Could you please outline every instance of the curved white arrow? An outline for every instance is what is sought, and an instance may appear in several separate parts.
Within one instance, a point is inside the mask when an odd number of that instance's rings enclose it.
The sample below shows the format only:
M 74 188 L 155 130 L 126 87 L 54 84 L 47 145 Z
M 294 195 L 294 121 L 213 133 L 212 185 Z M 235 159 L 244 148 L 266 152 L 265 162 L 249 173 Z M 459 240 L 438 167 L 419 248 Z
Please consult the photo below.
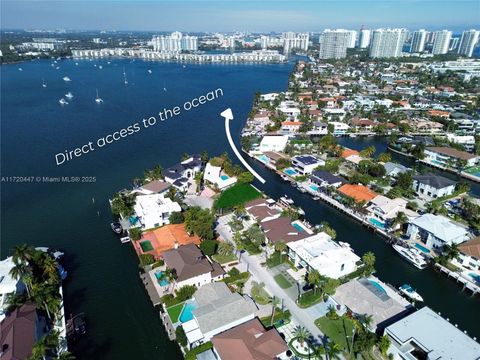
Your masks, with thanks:
M 227 109 L 223 111 L 220 115 L 225 118 L 225 127 L 227 138 L 232 149 L 238 158 L 249 172 L 253 175 L 263 184 L 266 182 L 245 160 L 237 149 L 235 145 L 231 136 L 230 131 L 229 124 L 230 120 L 233 120 L 233 114 L 231 109 L 227 107 Z

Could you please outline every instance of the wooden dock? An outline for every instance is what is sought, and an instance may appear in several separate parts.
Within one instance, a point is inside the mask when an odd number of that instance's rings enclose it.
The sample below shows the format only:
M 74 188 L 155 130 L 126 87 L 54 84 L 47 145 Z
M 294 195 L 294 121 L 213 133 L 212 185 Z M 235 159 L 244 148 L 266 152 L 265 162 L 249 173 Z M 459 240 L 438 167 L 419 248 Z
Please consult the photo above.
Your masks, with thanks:
M 435 266 L 441 273 L 445 274 L 450 278 L 454 279 L 456 282 L 461 284 L 462 286 L 462 291 L 466 289 L 470 290 L 472 293 L 472 295 L 480 294 L 480 287 L 464 277 L 462 274 L 452 271 L 445 267 L 440 264 L 436 263 Z

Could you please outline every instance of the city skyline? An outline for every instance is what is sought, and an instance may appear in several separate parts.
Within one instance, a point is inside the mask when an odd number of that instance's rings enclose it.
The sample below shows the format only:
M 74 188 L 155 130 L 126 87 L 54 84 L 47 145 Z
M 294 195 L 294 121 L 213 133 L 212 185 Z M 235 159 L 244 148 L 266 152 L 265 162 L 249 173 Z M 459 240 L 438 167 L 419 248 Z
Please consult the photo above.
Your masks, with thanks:
M 362 26 L 373 29 L 383 27 L 403 27 L 412 30 L 424 28 L 430 31 L 448 29 L 457 32 L 478 26 L 480 3 L 476 1 L 360 1 L 282 2 L 237 2 L 229 1 L 190 1 L 172 2 L 168 1 L 148 2 L 116 1 L 74 1 L 66 2 L 44 1 L 1 2 L 1 29 L 43 29 L 148 31 L 225 32 L 236 31 L 265 32 L 298 31 L 319 32 L 326 28 L 344 28 L 357 29 Z

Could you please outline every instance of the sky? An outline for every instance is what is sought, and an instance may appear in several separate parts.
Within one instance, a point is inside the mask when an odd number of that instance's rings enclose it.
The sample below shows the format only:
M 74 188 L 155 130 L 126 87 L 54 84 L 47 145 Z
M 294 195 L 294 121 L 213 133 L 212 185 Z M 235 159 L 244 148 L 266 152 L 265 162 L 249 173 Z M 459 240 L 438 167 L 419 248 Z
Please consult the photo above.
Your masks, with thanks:
M 0 0 L 0 28 L 5 29 L 42 29 L 172 31 L 177 30 L 186 32 L 241 31 L 259 32 L 304 31 L 320 31 L 326 28 L 345 28 L 358 29 L 363 24 L 365 28 L 388 27 L 405 27 L 409 29 L 425 28 L 430 31 L 446 28 L 456 31 L 474 27 L 480 28 L 480 0 L 369 0 L 338 0 L 334 1 L 314 0 L 306 1 L 266 0 L 246 1 L 242 0 L 192 1 L 112 1 L 76 0 L 50 1 Z

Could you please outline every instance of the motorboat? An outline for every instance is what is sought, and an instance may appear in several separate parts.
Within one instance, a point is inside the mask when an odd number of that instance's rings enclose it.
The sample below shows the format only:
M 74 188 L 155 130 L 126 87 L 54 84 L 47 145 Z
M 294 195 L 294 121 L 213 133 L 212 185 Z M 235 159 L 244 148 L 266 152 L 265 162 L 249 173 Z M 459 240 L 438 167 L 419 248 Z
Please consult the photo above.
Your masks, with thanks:
M 101 65 L 98 66 L 99 69 L 103 69 L 103 66 Z
M 417 291 L 408 284 L 405 284 L 401 286 L 400 285 L 399 290 L 402 294 L 415 301 L 423 302 L 423 298 L 419 295 Z
M 121 234 L 123 232 L 123 228 L 121 224 L 122 223 L 116 222 L 110 224 L 112 229 L 114 233 L 119 234 Z
M 152 70 L 149 69 L 147 70 L 149 74 L 152 74 Z
M 42 81 L 42 87 L 45 88 L 47 87 L 47 85 L 44 80 L 43 78 Z
M 67 92 L 69 93 L 65 94 L 65 97 L 69 98 L 67 99 L 72 99 L 74 97 L 72 93 L 71 92 Z
M 68 105 L 69 103 L 63 98 L 62 97 L 59 101 L 60 104 L 63 105 Z
M 128 83 L 128 81 L 126 75 L 125 68 L 123 68 L 124 83 L 126 86 Z
M 87 333 L 85 317 L 84 313 L 80 313 L 78 314 L 73 316 L 72 314 L 68 320 L 66 324 L 66 332 L 68 337 L 83 335 Z
M 395 251 L 400 254 L 401 257 L 412 264 L 419 269 L 424 269 L 426 268 L 428 264 L 424 258 L 420 253 L 416 252 L 413 248 L 409 247 L 405 247 L 397 244 L 392 245 L 392 246 Z
M 20 67 L 19 69 L 18 67 L 18 71 L 22 71 L 24 70 Z
M 68 76 L 64 76 L 66 77 L 63 77 L 63 80 L 66 82 L 70 82 L 71 80 Z
M 287 181 L 289 181 L 289 179 L 286 175 L 282 174 L 281 176 L 282 180 Z
M 98 103 L 103 103 L 103 99 L 100 98 L 98 94 L 98 88 L 96 91 L 96 97 L 95 101 Z

